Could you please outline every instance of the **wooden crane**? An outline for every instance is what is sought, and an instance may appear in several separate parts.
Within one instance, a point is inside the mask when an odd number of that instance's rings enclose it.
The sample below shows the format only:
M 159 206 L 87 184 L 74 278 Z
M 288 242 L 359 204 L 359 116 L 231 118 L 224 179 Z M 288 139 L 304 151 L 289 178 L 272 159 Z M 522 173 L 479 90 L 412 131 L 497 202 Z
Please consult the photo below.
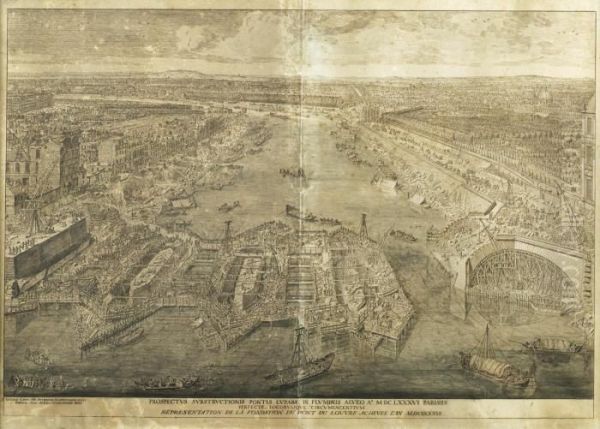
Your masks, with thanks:
M 497 249 L 497 244 L 493 236 L 489 230 L 487 225 L 484 223 L 483 219 L 479 219 L 480 222 L 484 231 L 485 231 L 490 241 L 490 242 L 494 248 L 495 249 Z
M 47 203 L 44 204 L 43 197 L 49 190 L 49 183 L 48 179 L 51 173 L 55 168 L 59 159 L 55 159 L 49 168 L 44 171 L 42 175 L 38 177 L 34 190 L 29 193 L 29 197 L 24 202 L 23 208 L 22 210 L 30 213 L 29 218 L 29 232 L 31 235 L 39 233 L 45 230 L 45 225 L 41 215 L 41 210 Z

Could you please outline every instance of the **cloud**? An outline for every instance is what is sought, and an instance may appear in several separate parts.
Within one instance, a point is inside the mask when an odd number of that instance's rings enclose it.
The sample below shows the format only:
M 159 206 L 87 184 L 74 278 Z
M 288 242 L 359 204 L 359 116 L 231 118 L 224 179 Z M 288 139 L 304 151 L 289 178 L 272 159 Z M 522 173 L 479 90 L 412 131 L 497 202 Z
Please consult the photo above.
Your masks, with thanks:
M 193 26 L 183 25 L 177 29 L 176 33 L 177 43 L 177 50 L 190 52 L 191 51 L 208 46 L 214 41 L 215 35 L 209 31 L 207 26 Z
M 318 11 L 307 15 L 309 25 L 305 37 L 307 67 L 318 67 L 319 63 L 332 68 L 365 67 L 383 66 L 391 70 L 409 65 L 439 67 L 448 66 L 458 70 L 481 70 L 487 68 L 496 70 L 500 67 L 514 66 L 520 70 L 534 64 L 541 68 L 548 66 L 548 72 L 566 65 L 581 69 L 577 75 L 589 75 L 593 73 L 594 14 L 575 13 L 451 12 L 395 12 L 381 11 L 365 13 L 346 13 L 342 11 Z
M 332 35 L 348 33 L 362 29 L 370 25 L 377 15 L 375 11 L 328 12 L 316 11 L 306 11 L 306 22 L 315 30 L 325 35 Z
M 244 61 L 262 63 L 277 61 L 299 60 L 301 47 L 300 28 L 300 16 L 299 12 L 274 11 L 252 11 L 237 16 L 240 22 L 207 22 L 203 25 L 181 25 L 175 33 L 177 52 L 184 57 L 208 59 L 224 63 L 236 63 Z
M 249 13 L 245 16 L 237 33 L 232 37 L 227 38 L 215 46 L 211 54 L 232 58 L 241 58 L 251 61 L 255 59 L 263 59 L 282 60 L 290 58 L 299 59 L 300 49 L 300 40 L 299 13 L 289 13 L 255 11 Z

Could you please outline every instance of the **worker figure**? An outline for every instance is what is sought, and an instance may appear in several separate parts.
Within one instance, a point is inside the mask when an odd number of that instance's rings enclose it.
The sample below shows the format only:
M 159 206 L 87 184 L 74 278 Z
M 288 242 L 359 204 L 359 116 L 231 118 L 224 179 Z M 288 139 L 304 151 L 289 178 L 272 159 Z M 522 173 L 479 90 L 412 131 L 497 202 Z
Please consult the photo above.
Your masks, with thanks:
M 17 298 L 20 294 L 20 288 L 17 280 L 14 280 L 13 284 L 12 282 L 11 292 L 11 296 L 13 299 Z
M 470 359 L 470 356 L 461 351 L 460 353 L 459 351 L 460 361 L 461 365 L 463 369 L 464 369 L 468 368 Z

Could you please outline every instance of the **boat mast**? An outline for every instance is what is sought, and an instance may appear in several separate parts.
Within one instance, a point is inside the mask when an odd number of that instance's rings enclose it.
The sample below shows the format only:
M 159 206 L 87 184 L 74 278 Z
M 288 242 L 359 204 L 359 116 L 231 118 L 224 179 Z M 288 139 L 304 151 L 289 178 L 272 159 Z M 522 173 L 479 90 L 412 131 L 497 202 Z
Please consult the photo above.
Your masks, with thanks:
M 485 341 L 484 356 L 485 358 L 489 358 L 489 324 L 486 324 Z
M 476 355 L 483 358 L 495 358 L 495 354 L 492 343 L 490 339 L 489 328 L 489 324 L 487 324 L 485 333 L 483 337 L 475 350 Z
M 291 366 L 299 366 L 307 362 L 307 354 L 303 342 L 302 338 L 304 334 L 304 327 L 296 328 L 296 336 L 295 340 L 293 353 L 291 361 Z
M 495 358 L 495 353 L 492 342 L 490 338 L 489 329 L 489 324 L 486 324 L 486 331 L 481 345 L 482 345 L 483 352 L 482 354 L 484 358 Z

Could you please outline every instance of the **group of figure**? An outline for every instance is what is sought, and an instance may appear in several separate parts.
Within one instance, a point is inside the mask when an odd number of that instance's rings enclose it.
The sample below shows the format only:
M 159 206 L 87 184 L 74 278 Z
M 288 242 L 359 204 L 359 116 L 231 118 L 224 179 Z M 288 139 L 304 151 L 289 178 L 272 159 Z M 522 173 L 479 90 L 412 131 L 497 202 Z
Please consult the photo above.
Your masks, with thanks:
M 279 171 L 282 176 L 285 177 L 292 176 L 290 177 L 301 178 L 305 178 L 305 173 L 303 169 L 304 168 L 298 168 L 295 172 L 293 169 L 281 168 Z

